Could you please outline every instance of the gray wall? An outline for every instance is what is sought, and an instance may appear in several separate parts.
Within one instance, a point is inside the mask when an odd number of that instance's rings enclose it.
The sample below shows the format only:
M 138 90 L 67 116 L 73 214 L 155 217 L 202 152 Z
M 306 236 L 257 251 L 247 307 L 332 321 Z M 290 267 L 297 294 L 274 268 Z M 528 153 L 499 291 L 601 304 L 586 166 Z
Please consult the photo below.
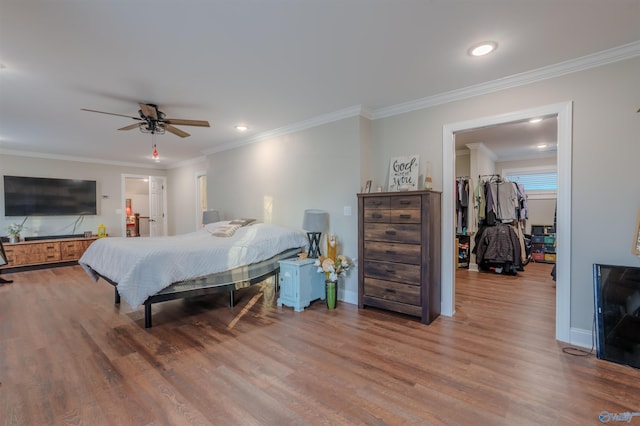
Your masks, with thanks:
M 385 180 L 388 160 L 393 156 L 416 153 L 431 161 L 433 168 L 434 189 L 442 189 L 442 127 L 446 124 L 459 122 L 568 101 L 573 101 L 572 205 L 571 281 L 571 327 L 590 331 L 593 317 L 592 263 L 605 263 L 638 266 L 640 261 L 630 250 L 636 214 L 640 205 L 640 186 L 635 172 L 640 154 L 640 116 L 636 112 L 640 95 L 640 57 L 540 82 L 377 120 L 373 121 L 374 180 Z M 605 226 L 607 232 L 595 232 Z
M 121 174 L 128 174 L 162 176 L 167 174 L 162 170 L 75 161 L 44 158 L 39 158 L 0 154 L 0 174 L 26 176 L 74 179 L 97 180 L 98 216 L 84 216 L 74 231 L 74 224 L 78 218 L 77 216 L 30 217 L 25 224 L 26 228 L 22 235 L 26 236 L 49 235 L 64 235 L 74 233 L 80 233 L 90 230 L 96 233 L 99 225 L 104 223 L 110 236 L 121 236 L 123 216 L 116 210 L 123 210 L 123 195 L 121 185 Z M 20 222 L 23 218 L 8 217 L 0 216 L 0 235 L 6 235 L 7 228 L 11 223 Z M 0 197 L 0 212 L 4 212 L 4 197 Z M 2 179 L 0 181 L 0 195 L 4 191 Z
M 220 210 L 225 219 L 252 217 L 262 221 L 301 229 L 304 209 L 321 209 L 330 212 L 330 232 L 337 236 L 339 252 L 352 259 L 357 257 L 357 194 L 363 183 L 361 179 L 361 154 L 361 150 L 368 146 L 366 139 L 368 123 L 359 117 L 353 117 L 223 152 L 210 155 L 207 176 L 207 184 L 209 207 Z M 357 304 L 357 273 L 352 270 L 339 286 L 339 299 Z M 351 210 L 351 216 L 345 215 L 345 208 Z M 323 238 L 323 253 L 326 245 Z

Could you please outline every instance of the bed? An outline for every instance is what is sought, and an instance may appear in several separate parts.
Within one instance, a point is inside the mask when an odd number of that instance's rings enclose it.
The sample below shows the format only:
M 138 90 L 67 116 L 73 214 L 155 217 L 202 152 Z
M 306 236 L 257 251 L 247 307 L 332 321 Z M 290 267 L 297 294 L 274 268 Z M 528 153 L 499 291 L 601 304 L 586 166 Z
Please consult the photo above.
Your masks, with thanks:
M 90 245 L 78 262 L 95 282 L 102 279 L 115 287 L 115 302 L 119 304 L 122 297 L 133 309 L 143 304 L 145 308 L 145 328 L 151 327 L 151 305 L 158 302 L 219 292 L 229 292 L 232 307 L 235 290 L 261 282 L 272 276 L 278 277 L 280 260 L 294 257 L 306 247 L 308 240 L 302 231 L 272 224 L 256 223 L 238 225 L 227 220 L 206 225 L 202 230 L 177 236 L 150 238 L 136 238 L 112 237 L 99 239 Z

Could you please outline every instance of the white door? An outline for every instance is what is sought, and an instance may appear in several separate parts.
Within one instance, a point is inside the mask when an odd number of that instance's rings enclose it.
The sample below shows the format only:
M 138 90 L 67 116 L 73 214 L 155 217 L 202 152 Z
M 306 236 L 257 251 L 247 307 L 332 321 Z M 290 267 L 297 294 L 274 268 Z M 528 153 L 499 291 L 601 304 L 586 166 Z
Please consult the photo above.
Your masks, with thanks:
M 165 188 L 165 178 L 150 176 L 149 179 L 149 229 L 150 237 L 162 236 L 166 235 L 166 220 L 164 212 L 165 200 L 164 194 Z

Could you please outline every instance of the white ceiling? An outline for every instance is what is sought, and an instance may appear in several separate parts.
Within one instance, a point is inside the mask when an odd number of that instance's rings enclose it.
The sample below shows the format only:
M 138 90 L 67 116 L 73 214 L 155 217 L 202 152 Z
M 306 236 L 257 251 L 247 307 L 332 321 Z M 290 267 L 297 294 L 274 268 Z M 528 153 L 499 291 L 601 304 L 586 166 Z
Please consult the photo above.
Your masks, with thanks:
M 0 0 L 0 100 L 0 152 L 83 158 L 156 166 L 150 158 L 152 136 L 135 131 L 115 130 L 134 122 L 127 118 L 80 111 L 85 108 L 132 116 L 137 115 L 137 102 L 156 103 L 168 117 L 210 121 L 212 128 L 177 126 L 193 135 L 183 139 L 171 134 L 155 136 L 163 168 L 307 122 L 361 110 L 374 116 L 396 106 L 523 73 L 640 41 L 640 0 L 547 0 L 525 1 L 501 0 L 250 0 L 135 0 L 88 1 L 84 0 Z M 500 43 L 497 51 L 486 58 L 472 58 L 465 53 L 472 43 L 490 39 Z M 233 127 L 240 122 L 250 125 L 249 133 L 238 134 Z

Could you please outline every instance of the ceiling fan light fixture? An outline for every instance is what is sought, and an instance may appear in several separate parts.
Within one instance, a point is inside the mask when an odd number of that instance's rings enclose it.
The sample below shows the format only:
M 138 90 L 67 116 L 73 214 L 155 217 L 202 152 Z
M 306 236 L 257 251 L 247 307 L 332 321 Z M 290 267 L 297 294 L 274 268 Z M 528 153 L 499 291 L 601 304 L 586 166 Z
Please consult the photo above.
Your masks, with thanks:
M 484 56 L 496 50 L 498 46 L 497 42 L 493 41 L 486 41 L 473 46 L 468 50 L 469 55 L 476 57 L 480 56 Z

